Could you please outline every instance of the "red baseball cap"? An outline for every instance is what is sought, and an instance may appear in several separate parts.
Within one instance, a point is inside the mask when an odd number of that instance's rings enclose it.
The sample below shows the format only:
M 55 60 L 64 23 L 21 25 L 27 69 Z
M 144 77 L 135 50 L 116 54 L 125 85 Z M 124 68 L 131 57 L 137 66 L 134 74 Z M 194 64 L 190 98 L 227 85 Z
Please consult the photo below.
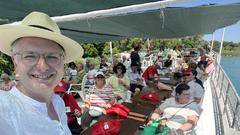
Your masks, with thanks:
M 67 82 L 63 80 L 61 80 L 59 84 L 56 86 L 55 85 L 54 92 L 66 92 L 67 90 Z
M 160 97 L 154 92 L 149 92 L 147 93 L 142 96 L 141 95 L 141 99 L 148 101 L 150 101 L 154 103 L 159 103 L 160 99 Z
M 106 112 L 106 113 L 110 115 L 113 114 L 117 115 L 123 118 L 127 118 L 128 115 L 130 111 L 129 108 L 128 108 L 121 104 L 114 104 L 112 107 L 107 109 Z
M 115 120 L 103 120 L 99 121 L 95 124 L 93 125 L 91 135 L 119 135 L 120 131 L 121 123 L 119 121 Z
M 188 74 L 192 73 L 193 69 L 192 71 L 192 68 L 186 68 L 182 70 L 182 74 Z

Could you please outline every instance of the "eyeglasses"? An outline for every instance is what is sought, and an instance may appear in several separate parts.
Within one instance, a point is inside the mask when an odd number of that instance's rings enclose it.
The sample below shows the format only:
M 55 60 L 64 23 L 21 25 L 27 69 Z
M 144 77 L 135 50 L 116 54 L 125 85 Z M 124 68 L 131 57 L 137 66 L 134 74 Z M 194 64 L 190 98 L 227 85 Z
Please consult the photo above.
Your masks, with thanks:
M 98 79 L 104 79 L 106 77 L 100 76 L 95 77 Z
M 55 92 L 55 94 L 64 94 L 66 92 Z
M 182 76 L 184 77 L 185 76 L 190 76 L 192 74 L 183 74 Z
M 36 52 L 23 52 L 21 53 L 16 53 L 13 55 L 19 55 L 21 56 L 21 60 L 27 65 L 32 66 L 37 64 L 42 55 L 45 60 L 45 62 L 49 65 L 55 66 L 60 64 L 62 61 L 64 57 L 65 56 L 61 53 L 54 53 L 44 54 L 40 54 Z
M 121 69 L 122 71 L 122 67 L 117 67 L 117 69 Z

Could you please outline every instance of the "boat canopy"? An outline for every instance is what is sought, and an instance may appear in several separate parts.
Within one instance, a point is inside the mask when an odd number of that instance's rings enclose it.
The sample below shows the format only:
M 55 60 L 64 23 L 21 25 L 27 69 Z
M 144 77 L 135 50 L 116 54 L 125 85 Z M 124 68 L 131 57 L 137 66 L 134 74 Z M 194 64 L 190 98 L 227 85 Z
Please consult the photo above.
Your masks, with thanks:
M 22 20 L 26 15 L 33 11 L 38 11 L 46 13 L 51 16 L 60 16 L 79 13 L 84 13 L 92 11 L 107 9 L 115 8 L 120 7 L 137 4 L 160 1 L 165 1 L 163 0 L 111 0 L 1 0 L 0 3 L 1 7 L 0 8 L 0 18 L 3 19 L 7 19 L 9 22 Z
M 174 38 L 183 37 L 191 35 L 213 33 L 217 29 L 230 25 L 234 24 L 240 20 L 240 4 L 232 4 L 228 5 L 213 5 L 203 6 L 184 8 L 165 8 L 157 10 L 153 10 L 136 13 L 123 14 L 119 15 L 113 16 L 100 17 L 76 20 L 59 22 L 58 23 L 65 34 L 70 36 L 78 41 L 85 42 L 103 42 L 113 40 L 118 40 L 126 38 L 134 37 L 149 38 Z
M 85 15 L 80 12 L 87 12 L 87 11 L 126 5 L 153 1 L 155 0 L 134 0 L 130 1 L 126 0 L 119 2 L 115 0 L 107 1 L 111 2 L 105 5 L 106 1 L 102 0 L 96 0 L 98 1 L 90 0 L 76 1 L 54 0 L 50 2 L 45 0 L 25 3 L 26 2 L 17 2 L 20 4 L 10 6 L 6 0 L 2 0 L 0 4 L 6 1 L 8 6 L 2 6 L 0 9 L 0 18 L 2 19 L 6 18 L 11 21 L 20 19 L 31 11 L 42 11 L 52 16 L 58 16 L 53 18 L 59 25 L 63 33 L 67 36 L 72 38 L 81 43 L 92 42 L 103 42 L 135 37 L 144 38 L 176 38 L 200 34 L 208 34 L 212 33 L 217 29 L 237 23 L 240 19 L 240 3 L 220 5 L 207 5 L 192 7 L 166 7 L 155 9 L 148 9 L 136 12 L 121 12 L 118 14 L 98 14 L 98 12 L 94 12 L 95 16 L 85 17 L 81 17 Z M 108 12 L 108 10 L 104 10 L 103 12 Z M 73 16 L 64 14 L 73 14 Z M 93 5 L 90 4 L 94 1 Z M 43 6 L 44 1 L 45 5 Z

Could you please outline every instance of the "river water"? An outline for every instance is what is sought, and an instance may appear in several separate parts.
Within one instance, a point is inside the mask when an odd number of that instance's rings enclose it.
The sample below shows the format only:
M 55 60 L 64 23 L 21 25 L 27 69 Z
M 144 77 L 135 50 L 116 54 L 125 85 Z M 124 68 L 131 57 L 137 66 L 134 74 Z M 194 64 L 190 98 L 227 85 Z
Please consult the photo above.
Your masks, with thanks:
M 224 56 L 226 57 L 222 57 L 221 62 L 221 64 L 224 70 L 235 87 L 235 88 L 238 93 L 239 96 L 240 94 L 240 56 L 236 57 L 238 56 Z

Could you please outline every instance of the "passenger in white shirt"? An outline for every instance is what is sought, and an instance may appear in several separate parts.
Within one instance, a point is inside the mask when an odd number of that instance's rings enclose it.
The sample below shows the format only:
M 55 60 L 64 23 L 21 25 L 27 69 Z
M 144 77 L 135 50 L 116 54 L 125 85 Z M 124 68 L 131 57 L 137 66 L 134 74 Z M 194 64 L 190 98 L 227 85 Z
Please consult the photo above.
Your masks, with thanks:
M 0 25 L 0 34 L 1 42 L 0 51 L 12 57 L 16 74 L 18 74 L 18 84 L 8 92 L 0 91 L 0 111 L 1 109 L 0 118 L 0 134 L 3 135 L 70 135 L 71 133 L 67 125 L 67 119 L 63 100 L 59 96 L 54 94 L 53 88 L 59 83 L 64 74 L 64 63 L 68 63 L 80 58 L 83 53 L 82 47 L 76 42 L 60 33 L 60 30 L 55 22 L 46 14 L 39 12 L 32 12 L 18 25 Z
M 191 95 L 192 95 L 191 99 L 195 101 L 196 103 L 200 103 L 202 99 L 204 92 L 204 90 L 202 86 L 196 82 L 195 77 L 195 75 L 193 75 L 192 70 L 191 68 L 186 68 L 188 69 L 184 69 L 182 72 L 183 78 L 184 78 L 184 82 L 188 84 L 190 87 Z
M 98 70 L 96 69 L 95 68 L 93 63 L 89 63 L 89 69 L 87 75 L 87 80 L 86 84 L 89 85 L 93 85 L 94 83 L 94 77 Z
M 139 92 L 141 91 L 139 90 L 142 90 L 144 84 L 143 83 L 143 78 L 142 80 L 141 76 L 137 70 L 139 65 L 136 63 L 131 63 L 131 68 L 127 73 L 128 77 L 130 81 L 130 90 L 134 96 L 136 94 Z
M 170 131 L 169 135 L 184 135 L 187 133 L 192 135 L 196 135 L 195 134 L 194 130 L 192 130 L 196 125 L 198 121 L 200 113 L 201 108 L 194 102 L 192 101 L 190 97 L 191 97 L 190 87 L 188 85 L 184 84 L 179 84 L 176 88 L 176 96 L 168 99 L 157 108 L 155 110 L 151 115 L 147 125 L 149 125 L 155 120 L 159 118 L 165 119 L 167 120 L 165 124 L 173 131 Z M 161 123 L 161 119 L 160 122 L 158 123 Z
M 76 64 L 73 62 L 72 62 L 67 65 L 69 66 L 67 72 L 68 77 L 68 81 L 72 81 L 76 79 L 77 73 Z

